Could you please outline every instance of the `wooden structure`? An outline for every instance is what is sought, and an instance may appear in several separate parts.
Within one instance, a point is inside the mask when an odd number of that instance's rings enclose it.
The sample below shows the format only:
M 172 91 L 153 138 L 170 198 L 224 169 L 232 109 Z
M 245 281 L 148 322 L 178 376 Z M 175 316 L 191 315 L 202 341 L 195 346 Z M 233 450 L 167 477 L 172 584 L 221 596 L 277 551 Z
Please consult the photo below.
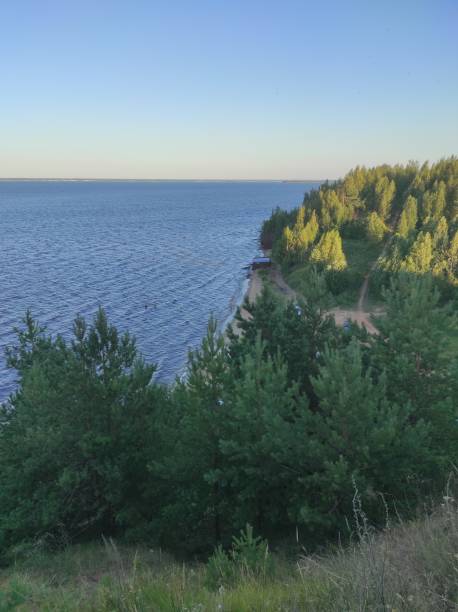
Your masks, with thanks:
M 255 257 L 252 262 L 251 266 L 253 270 L 260 269 L 265 269 L 271 267 L 272 262 L 270 258 L 269 257 L 265 257 L 259 256 L 261 257 Z

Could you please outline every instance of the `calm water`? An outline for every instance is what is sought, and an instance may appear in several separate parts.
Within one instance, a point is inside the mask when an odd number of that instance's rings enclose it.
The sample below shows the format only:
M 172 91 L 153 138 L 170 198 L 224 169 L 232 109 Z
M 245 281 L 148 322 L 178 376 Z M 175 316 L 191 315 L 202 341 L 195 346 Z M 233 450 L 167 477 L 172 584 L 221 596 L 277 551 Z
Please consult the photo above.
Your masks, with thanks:
M 250 182 L 127 182 L 0 182 L 0 399 L 4 399 L 14 387 L 14 373 L 5 368 L 4 348 L 16 340 L 11 328 L 19 323 L 26 309 L 30 307 L 35 317 L 52 332 L 69 336 L 73 319 L 78 312 L 90 318 L 100 304 L 105 307 L 111 320 L 120 328 L 134 333 L 143 356 L 159 365 L 158 379 L 169 381 L 184 367 L 188 348 L 200 344 L 210 314 L 214 313 L 221 325 L 230 317 L 242 295 L 246 281 L 246 272 L 243 268 L 259 250 L 258 237 L 261 224 L 275 206 L 292 207 L 301 202 L 304 192 L 317 184 Z

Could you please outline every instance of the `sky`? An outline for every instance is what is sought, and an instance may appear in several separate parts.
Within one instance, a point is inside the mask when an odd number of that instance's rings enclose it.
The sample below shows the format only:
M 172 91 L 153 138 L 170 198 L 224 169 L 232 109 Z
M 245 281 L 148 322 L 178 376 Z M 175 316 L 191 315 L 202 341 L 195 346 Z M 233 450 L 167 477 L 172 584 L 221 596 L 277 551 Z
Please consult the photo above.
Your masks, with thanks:
M 0 0 L 0 177 L 199 179 L 312 179 L 337 178 L 356 165 L 432 160 L 458 153 L 458 0 L 277 0 L 103 1 Z

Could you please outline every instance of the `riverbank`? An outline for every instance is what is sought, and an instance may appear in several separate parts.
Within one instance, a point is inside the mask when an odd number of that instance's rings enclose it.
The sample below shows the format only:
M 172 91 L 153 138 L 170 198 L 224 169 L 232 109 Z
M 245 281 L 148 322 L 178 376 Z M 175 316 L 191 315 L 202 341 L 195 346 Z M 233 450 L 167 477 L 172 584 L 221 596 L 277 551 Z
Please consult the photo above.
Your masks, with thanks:
M 262 292 L 263 282 L 259 270 L 252 270 L 248 280 L 248 285 L 246 290 L 239 305 L 241 317 L 245 320 L 248 320 L 250 316 L 248 312 L 243 305 L 246 299 L 252 304 Z M 235 335 L 240 335 L 241 331 L 234 314 L 225 327 L 224 332 L 226 336 L 228 331 L 230 328 Z
M 277 265 L 273 263 L 271 268 L 264 270 L 253 270 L 250 275 L 247 288 L 240 305 L 240 312 L 243 319 L 248 320 L 250 316 L 248 311 L 242 306 L 246 299 L 252 304 L 260 294 L 265 284 L 268 284 L 271 288 L 285 299 L 297 301 L 301 297 L 299 293 L 292 288 L 286 281 Z M 333 316 L 337 325 L 341 327 L 349 320 L 364 328 L 371 334 L 377 334 L 378 332 L 371 320 L 371 315 L 375 314 L 379 316 L 385 312 L 380 308 L 369 311 L 363 308 L 364 301 L 367 290 L 367 278 L 365 282 L 361 290 L 357 306 L 354 308 L 346 308 L 336 307 L 329 310 L 328 314 Z M 234 317 L 226 326 L 226 330 L 230 327 L 238 336 L 240 329 Z

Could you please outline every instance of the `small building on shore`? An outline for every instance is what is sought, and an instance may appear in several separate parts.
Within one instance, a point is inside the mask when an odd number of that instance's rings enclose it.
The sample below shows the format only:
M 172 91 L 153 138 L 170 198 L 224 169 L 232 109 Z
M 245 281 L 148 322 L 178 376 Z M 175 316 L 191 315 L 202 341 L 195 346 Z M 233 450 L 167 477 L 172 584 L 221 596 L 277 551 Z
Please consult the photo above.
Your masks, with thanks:
M 268 257 L 260 256 L 254 258 L 251 266 L 253 270 L 260 269 L 265 269 L 271 267 L 272 262 L 270 258 Z

